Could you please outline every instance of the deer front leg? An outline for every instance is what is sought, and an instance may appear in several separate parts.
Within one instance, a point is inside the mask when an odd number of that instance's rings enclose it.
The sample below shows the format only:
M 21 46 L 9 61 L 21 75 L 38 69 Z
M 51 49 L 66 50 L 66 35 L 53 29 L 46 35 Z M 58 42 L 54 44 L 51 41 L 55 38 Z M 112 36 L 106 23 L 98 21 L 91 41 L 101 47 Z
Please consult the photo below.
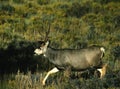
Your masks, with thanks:
M 57 73 L 59 71 L 58 68 L 54 67 L 53 69 L 49 71 L 45 77 L 42 82 L 42 85 L 45 85 L 45 83 L 50 74 Z

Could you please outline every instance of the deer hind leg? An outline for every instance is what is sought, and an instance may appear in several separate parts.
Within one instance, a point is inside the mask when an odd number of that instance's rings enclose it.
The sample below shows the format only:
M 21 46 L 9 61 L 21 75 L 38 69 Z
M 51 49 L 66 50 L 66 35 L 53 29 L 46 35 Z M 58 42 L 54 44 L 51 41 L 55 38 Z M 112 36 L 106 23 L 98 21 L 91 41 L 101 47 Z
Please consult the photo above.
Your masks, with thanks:
M 104 77 L 106 73 L 106 69 L 108 64 L 107 64 L 103 65 L 104 66 L 100 69 L 96 69 L 100 72 L 100 78 L 103 78 Z
M 45 85 L 45 83 L 50 74 L 57 73 L 59 71 L 58 68 L 54 67 L 53 69 L 49 71 L 45 77 L 42 82 L 42 85 Z

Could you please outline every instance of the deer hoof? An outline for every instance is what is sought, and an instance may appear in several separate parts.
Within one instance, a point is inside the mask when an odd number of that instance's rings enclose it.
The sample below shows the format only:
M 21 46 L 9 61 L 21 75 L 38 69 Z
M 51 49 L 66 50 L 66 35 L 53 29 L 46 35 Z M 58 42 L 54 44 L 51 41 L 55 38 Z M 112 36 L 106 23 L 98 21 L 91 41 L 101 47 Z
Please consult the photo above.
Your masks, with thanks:
M 45 82 L 43 80 L 42 85 L 43 86 L 45 86 Z

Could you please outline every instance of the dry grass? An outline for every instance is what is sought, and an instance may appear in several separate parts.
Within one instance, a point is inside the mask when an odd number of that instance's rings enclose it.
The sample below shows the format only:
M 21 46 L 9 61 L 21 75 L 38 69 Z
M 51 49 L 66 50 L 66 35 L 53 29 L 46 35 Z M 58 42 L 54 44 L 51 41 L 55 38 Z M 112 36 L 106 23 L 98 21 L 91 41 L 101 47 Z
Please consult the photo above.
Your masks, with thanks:
M 66 75 L 67 73 L 60 72 L 52 75 L 49 77 L 46 83 L 46 86 L 42 86 L 42 83 L 41 82 L 44 77 L 46 74 L 46 72 L 42 73 L 31 74 L 31 72 L 29 72 L 26 74 L 20 73 L 18 70 L 18 73 L 13 77 L 15 78 L 9 79 L 7 84 L 8 84 L 6 88 L 0 88 L 3 89 L 120 89 L 120 71 L 111 72 L 107 73 L 106 77 L 105 77 L 102 79 L 97 78 L 95 77 L 91 77 L 87 79 L 86 79 L 82 77 L 75 77 L 73 78 L 69 77 Z

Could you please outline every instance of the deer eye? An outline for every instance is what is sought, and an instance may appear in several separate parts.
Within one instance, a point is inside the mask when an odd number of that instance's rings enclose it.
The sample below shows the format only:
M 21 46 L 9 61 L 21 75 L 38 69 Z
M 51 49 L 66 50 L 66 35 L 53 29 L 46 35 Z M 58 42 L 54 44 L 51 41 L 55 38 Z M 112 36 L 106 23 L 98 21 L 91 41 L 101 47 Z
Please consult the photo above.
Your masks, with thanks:
M 44 49 L 42 48 L 44 47 L 40 47 L 40 50 Z

